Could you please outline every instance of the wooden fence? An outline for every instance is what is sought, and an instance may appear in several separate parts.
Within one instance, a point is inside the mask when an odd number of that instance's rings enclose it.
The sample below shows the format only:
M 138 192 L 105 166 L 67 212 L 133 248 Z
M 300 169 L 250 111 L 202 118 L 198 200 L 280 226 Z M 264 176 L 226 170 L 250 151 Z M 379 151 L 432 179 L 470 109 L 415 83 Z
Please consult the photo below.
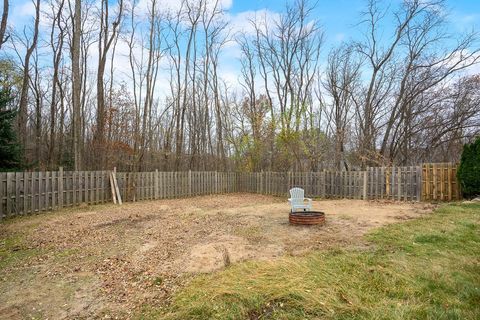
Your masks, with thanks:
M 386 199 L 406 201 L 437 200 L 453 200 L 460 199 L 459 185 L 456 179 L 456 166 L 449 164 L 426 164 L 422 166 L 402 167 L 381 167 L 369 168 L 365 171 L 282 172 L 259 172 L 255 173 L 233 172 L 115 172 L 120 194 L 124 202 L 131 201 L 185 197 L 201 195 L 240 192 L 248 192 L 281 196 L 287 196 L 289 189 L 293 187 L 304 187 L 307 197 L 363 199 Z M 109 177 L 111 171 L 65 171 L 61 170 L 50 172 L 0 172 L 0 219 L 4 217 L 59 209 L 82 204 L 97 204 L 113 202 Z
M 453 165 L 452 163 L 429 163 L 427 164 L 423 164 L 422 169 L 422 199 L 425 201 L 449 201 L 461 199 L 461 189 L 456 176 L 457 174 L 457 165 Z
M 240 173 L 239 190 L 243 192 L 250 192 L 283 196 L 287 195 L 289 189 L 293 187 L 300 187 L 304 189 L 307 197 L 333 198 L 364 199 L 381 199 L 421 201 L 421 166 L 415 166 L 411 167 L 391 167 L 369 168 L 365 171 L 332 171 L 297 173 L 270 172 L 256 173 Z
M 95 204 L 105 203 L 111 201 L 110 185 L 108 179 L 108 171 L 92 171 L 64 172 L 61 170 L 57 172 L 14 172 L 0 173 L 0 218 L 6 215 L 26 214 L 36 212 L 47 211 L 82 204 L 80 203 Z

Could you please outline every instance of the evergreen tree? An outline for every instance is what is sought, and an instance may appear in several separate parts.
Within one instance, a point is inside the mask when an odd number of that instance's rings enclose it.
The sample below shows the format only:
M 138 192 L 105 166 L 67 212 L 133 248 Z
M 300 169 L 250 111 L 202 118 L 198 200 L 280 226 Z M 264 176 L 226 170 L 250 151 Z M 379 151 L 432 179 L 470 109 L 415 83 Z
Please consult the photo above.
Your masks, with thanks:
M 463 149 L 460 165 L 458 170 L 457 175 L 462 187 L 462 192 L 464 196 L 468 198 L 480 195 L 480 137 L 478 137 L 474 142 L 470 144 L 466 144 Z
M 13 127 L 14 120 L 16 116 L 16 110 L 9 109 L 9 104 L 12 99 L 9 89 L 2 88 L 0 91 L 0 171 L 14 170 L 21 168 L 20 159 L 20 146 L 17 140 Z

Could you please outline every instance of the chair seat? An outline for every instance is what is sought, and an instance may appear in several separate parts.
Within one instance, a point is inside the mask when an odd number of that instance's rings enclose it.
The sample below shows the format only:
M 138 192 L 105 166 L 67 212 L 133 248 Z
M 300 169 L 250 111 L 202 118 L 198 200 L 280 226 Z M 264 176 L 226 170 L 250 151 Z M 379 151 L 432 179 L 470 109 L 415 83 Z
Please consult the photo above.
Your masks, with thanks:
M 295 208 L 305 208 L 310 209 L 311 207 L 311 205 L 309 204 L 293 204 L 292 207 Z

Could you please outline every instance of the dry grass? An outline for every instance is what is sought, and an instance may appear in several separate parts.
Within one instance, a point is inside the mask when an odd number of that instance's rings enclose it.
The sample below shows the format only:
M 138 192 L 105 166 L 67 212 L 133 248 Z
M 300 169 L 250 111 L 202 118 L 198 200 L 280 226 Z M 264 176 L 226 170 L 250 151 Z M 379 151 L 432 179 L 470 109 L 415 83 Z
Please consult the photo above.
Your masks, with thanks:
M 235 194 L 134 203 L 117 206 L 110 205 L 81 208 L 8 220 L 0 223 L 0 293 L 3 302 L 0 308 L 0 318 L 89 318 L 109 315 L 125 318 L 133 317 L 145 306 L 167 306 L 178 289 L 196 273 L 234 268 L 243 261 L 260 261 L 267 263 L 286 256 L 302 256 L 313 251 L 339 247 L 365 247 L 370 244 L 364 237 L 365 233 L 379 226 L 409 218 L 419 217 L 431 211 L 431 207 L 421 204 L 369 202 L 346 200 L 314 202 L 314 209 L 326 211 L 328 223 L 324 226 L 310 227 L 289 226 L 288 221 L 289 209 L 285 199 L 252 194 Z
M 253 261 L 237 265 L 220 272 L 195 278 L 188 286 L 175 295 L 172 306 L 166 309 L 153 308 L 144 310 L 140 318 L 196 319 L 480 319 L 480 204 L 464 205 L 451 205 L 438 209 L 435 214 L 422 219 L 414 220 L 381 228 L 368 236 L 374 245 L 374 249 L 360 250 L 349 249 L 318 251 L 301 258 L 286 257 L 273 261 Z

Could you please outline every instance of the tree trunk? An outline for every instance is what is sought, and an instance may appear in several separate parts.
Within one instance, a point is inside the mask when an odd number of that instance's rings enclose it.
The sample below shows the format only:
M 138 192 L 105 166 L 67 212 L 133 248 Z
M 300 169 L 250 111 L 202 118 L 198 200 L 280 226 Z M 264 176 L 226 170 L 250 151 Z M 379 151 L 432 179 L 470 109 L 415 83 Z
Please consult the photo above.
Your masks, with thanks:
M 27 122 L 28 110 L 27 106 L 28 102 L 28 96 L 30 76 L 29 70 L 30 60 L 33 53 L 37 45 L 38 39 L 38 34 L 40 15 L 40 0 L 36 0 L 36 10 L 32 43 L 27 49 L 25 56 L 24 63 L 22 86 L 21 90 L 21 94 L 19 104 L 19 110 L 17 126 L 20 139 L 22 145 L 23 155 L 25 157 L 26 146 L 27 140 Z
M 80 60 L 80 44 L 82 13 L 81 0 L 75 0 L 74 19 L 74 26 L 72 48 L 72 93 L 73 115 L 73 131 L 74 153 L 74 167 L 75 171 L 81 170 L 82 166 L 82 161 L 80 141 L 81 137 L 81 99 L 80 101 L 81 89 Z
M 8 35 L 5 39 L 5 35 L 7 26 L 8 16 L 9 6 L 9 2 L 8 0 L 4 0 L 3 5 L 3 10 L 2 17 L 0 25 L 0 50 L 2 46 L 8 39 Z

